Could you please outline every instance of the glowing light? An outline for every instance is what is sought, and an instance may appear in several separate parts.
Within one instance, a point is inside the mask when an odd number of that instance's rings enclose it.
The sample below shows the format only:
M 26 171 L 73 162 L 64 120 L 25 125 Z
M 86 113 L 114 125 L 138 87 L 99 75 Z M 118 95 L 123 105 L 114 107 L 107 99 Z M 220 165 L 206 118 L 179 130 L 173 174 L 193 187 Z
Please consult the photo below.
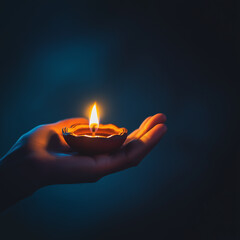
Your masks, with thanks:
M 91 131 L 93 134 L 93 136 L 98 129 L 99 127 L 99 121 L 97 113 L 97 108 L 96 103 L 95 103 L 92 108 L 91 114 L 90 116 L 89 127 Z

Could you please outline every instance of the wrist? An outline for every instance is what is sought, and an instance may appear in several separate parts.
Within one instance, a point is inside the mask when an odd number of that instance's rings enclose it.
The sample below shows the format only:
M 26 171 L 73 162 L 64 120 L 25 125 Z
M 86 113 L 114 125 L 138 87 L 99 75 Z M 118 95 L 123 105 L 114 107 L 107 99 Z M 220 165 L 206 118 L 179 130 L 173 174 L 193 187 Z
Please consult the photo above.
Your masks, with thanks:
M 35 184 L 31 181 L 29 171 L 31 169 L 24 164 L 18 164 L 19 161 L 18 161 L 12 157 L 11 154 L 3 157 L 0 161 L 0 212 L 13 205 L 19 201 L 33 194 L 38 188 Z
M 13 195 L 9 190 L 9 188 L 5 182 L 5 178 L 4 180 L 3 178 L 0 170 L 0 197 L 1 195 L 0 202 L 0 212 L 4 211 L 4 210 L 13 205 L 21 199 L 16 196 Z

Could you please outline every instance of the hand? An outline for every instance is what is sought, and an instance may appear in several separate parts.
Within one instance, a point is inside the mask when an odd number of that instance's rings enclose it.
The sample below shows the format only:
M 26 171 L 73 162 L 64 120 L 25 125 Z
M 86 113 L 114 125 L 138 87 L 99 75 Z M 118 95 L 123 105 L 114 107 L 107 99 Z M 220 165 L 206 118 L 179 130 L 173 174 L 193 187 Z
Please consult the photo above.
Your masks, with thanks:
M 75 118 L 63 120 L 56 123 L 38 126 L 29 132 L 23 135 L 3 158 L 0 162 L 0 192 L 4 192 L 5 200 L 1 204 L 3 209 L 19 200 L 28 196 L 40 188 L 48 185 L 57 184 L 74 183 L 91 182 L 95 182 L 104 176 L 130 167 L 137 166 L 148 153 L 160 140 L 167 130 L 164 124 L 166 118 L 164 114 L 156 114 L 155 116 L 149 117 L 141 124 L 141 126 L 129 135 L 121 149 L 113 154 L 109 154 L 93 156 L 82 156 L 72 151 L 62 136 L 62 127 L 68 127 L 75 123 L 89 124 L 87 120 L 82 118 Z

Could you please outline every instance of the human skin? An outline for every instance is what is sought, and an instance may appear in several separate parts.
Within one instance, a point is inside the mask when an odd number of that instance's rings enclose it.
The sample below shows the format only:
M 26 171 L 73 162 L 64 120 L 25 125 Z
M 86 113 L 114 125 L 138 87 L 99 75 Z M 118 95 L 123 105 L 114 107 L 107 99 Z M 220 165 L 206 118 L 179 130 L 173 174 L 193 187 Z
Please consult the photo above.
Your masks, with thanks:
M 24 134 L 12 147 L 9 151 L 0 161 L 0 211 L 4 210 L 19 201 L 31 195 L 39 189 L 45 186 L 57 184 L 67 184 L 78 183 L 95 182 L 107 175 L 138 165 L 141 161 L 152 149 L 160 140 L 167 131 L 167 127 L 165 126 L 166 116 L 159 113 L 144 120 L 140 127 L 129 135 L 121 149 L 112 154 L 108 154 L 92 156 L 82 156 L 72 150 L 65 141 L 62 134 L 62 127 L 68 127 L 75 123 L 88 124 L 88 120 L 83 118 L 73 118 L 64 120 L 51 124 L 41 125 Z

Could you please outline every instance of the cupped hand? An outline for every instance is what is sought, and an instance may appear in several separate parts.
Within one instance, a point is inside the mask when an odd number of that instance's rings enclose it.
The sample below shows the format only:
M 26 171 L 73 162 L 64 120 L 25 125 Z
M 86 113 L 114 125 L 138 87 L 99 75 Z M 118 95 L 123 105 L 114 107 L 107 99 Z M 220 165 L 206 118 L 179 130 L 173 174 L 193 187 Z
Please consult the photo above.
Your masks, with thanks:
M 44 186 L 55 184 L 94 182 L 106 175 L 123 170 L 130 167 L 137 166 L 148 153 L 159 141 L 167 131 L 167 127 L 164 124 L 166 118 L 164 114 L 157 114 L 144 120 L 140 127 L 129 135 L 121 149 L 112 154 L 108 154 L 92 156 L 84 156 L 72 151 L 64 139 L 62 133 L 62 128 L 77 123 L 88 124 L 88 120 L 83 118 L 75 118 L 63 120 L 52 124 L 40 125 L 22 136 L 10 150 L 2 159 L 0 163 L 0 172 L 1 178 L 13 194 L 17 195 L 18 193 L 24 195 L 28 195 L 40 188 Z

